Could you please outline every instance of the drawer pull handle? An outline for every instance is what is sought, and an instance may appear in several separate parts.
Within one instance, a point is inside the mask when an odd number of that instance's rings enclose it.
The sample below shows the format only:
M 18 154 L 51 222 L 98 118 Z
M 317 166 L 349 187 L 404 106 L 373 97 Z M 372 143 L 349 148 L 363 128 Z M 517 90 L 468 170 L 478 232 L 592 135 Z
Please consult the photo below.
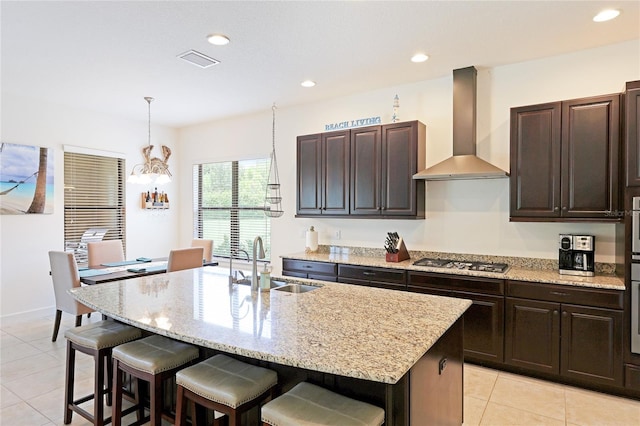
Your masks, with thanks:
M 304 268 L 310 269 L 313 267 L 310 265 L 303 265 Z
M 550 294 L 563 297 L 568 296 L 570 295 L 568 293 L 553 291 L 551 291 Z
M 363 274 L 365 276 L 374 276 L 376 275 L 375 272 L 364 271 Z

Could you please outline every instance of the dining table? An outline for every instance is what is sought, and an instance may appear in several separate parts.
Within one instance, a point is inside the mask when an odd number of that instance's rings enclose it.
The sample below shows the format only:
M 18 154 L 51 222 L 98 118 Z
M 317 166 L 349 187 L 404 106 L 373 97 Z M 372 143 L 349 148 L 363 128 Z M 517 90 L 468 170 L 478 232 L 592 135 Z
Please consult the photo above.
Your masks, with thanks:
M 166 273 L 168 258 L 139 258 L 137 259 L 106 263 L 98 265 L 92 265 L 79 269 L 80 280 L 83 284 L 92 285 L 158 274 Z M 219 262 L 213 261 L 205 261 L 202 266 L 217 266 Z

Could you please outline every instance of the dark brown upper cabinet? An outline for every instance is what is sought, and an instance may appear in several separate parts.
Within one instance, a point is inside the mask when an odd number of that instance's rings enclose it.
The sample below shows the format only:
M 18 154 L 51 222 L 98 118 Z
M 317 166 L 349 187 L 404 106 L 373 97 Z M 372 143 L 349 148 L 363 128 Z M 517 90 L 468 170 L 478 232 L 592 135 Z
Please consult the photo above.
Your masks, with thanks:
M 375 126 L 351 130 L 351 162 L 350 197 L 351 215 L 378 216 L 401 216 L 424 217 L 424 181 L 411 179 L 413 175 L 424 166 L 424 145 L 425 125 L 416 121 L 379 126 Z
M 511 109 L 511 136 L 510 221 L 620 221 L 615 212 L 619 209 L 620 191 L 619 185 L 620 137 L 620 94 L 615 94 L 514 108 Z
M 345 131 L 302 136 L 297 137 L 297 217 L 324 215 L 323 216 L 370 218 L 424 218 L 424 181 L 412 179 L 413 174 L 424 168 L 426 131 L 423 123 L 413 121 L 353 129 Z
M 334 215 L 349 215 L 350 131 L 343 131 L 301 136 L 297 137 L 297 215 L 301 216 Z
M 640 86 L 640 80 L 626 83 L 625 95 L 625 137 L 626 159 L 626 186 L 640 186 Z

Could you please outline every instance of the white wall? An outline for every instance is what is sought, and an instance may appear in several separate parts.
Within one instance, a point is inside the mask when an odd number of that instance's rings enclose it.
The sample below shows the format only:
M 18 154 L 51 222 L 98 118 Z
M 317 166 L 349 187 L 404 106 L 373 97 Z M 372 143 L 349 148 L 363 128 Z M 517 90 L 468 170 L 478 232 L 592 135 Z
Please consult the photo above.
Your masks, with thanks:
M 142 161 L 141 149 L 147 144 L 147 123 L 144 103 L 141 98 L 141 121 L 124 120 L 88 111 L 76 110 L 2 93 L 1 142 L 49 147 L 53 149 L 55 165 L 55 199 L 53 215 L 0 215 L 0 315 L 4 321 L 16 316 L 21 317 L 55 313 L 55 303 L 49 271 L 48 250 L 64 250 L 63 144 L 125 154 L 127 173 L 133 165 Z M 178 241 L 176 226 L 179 210 L 175 209 L 160 213 L 145 211 L 140 208 L 140 193 L 150 188 L 127 184 L 126 192 L 127 204 L 127 257 L 150 256 L 167 256 L 169 250 Z M 158 126 L 151 127 L 153 155 L 160 156 L 159 145 L 168 145 L 175 153 L 176 131 Z M 175 181 L 160 188 L 167 192 L 170 198 L 177 205 L 177 185 Z M 175 157 L 169 159 L 170 171 L 179 177 L 179 169 Z
M 427 182 L 427 220 L 295 219 L 295 138 L 299 135 L 322 132 L 326 123 L 380 115 L 385 123 L 391 119 L 393 96 L 400 95 L 400 120 L 419 120 L 427 125 L 427 165 L 432 165 L 451 154 L 452 77 L 399 86 L 318 103 L 278 109 L 276 120 L 276 147 L 282 185 L 284 216 L 273 220 L 272 257 L 277 274 L 281 265 L 279 255 L 302 251 L 304 247 L 303 231 L 311 225 L 320 230 L 320 244 L 381 247 L 387 231 L 396 231 L 405 237 L 409 249 L 551 258 L 556 258 L 556 235 L 561 232 L 590 232 L 597 236 L 597 261 L 613 262 L 614 225 L 509 223 L 508 218 L 508 180 Z M 125 120 L 89 111 L 78 110 L 2 93 L 1 142 L 53 147 L 56 167 L 54 213 L 50 215 L 0 216 L 0 319 L 53 312 L 54 301 L 49 274 L 47 250 L 63 249 L 63 144 L 125 153 L 128 171 L 141 160 L 140 150 L 147 142 L 147 122 Z M 479 70 L 478 154 L 502 168 L 509 169 L 509 107 L 623 91 L 625 81 L 640 79 L 640 42 L 635 40 L 616 45 L 487 70 L 476 64 Z M 174 153 L 169 162 L 175 181 L 162 188 L 169 194 L 172 206 L 168 212 L 155 213 L 139 209 L 139 192 L 148 188 L 127 184 L 127 257 L 165 256 L 172 247 L 188 245 L 192 235 L 191 168 L 194 163 L 269 156 L 271 148 L 271 105 L 265 105 L 264 113 L 201 124 L 177 131 L 152 125 L 152 144 L 169 146 Z M 333 230 L 341 230 L 342 240 L 331 240 Z M 323 90 L 321 83 L 314 90 Z
M 276 273 L 282 265 L 278 256 L 304 250 L 304 230 L 313 224 L 318 230 L 320 243 L 347 246 L 382 247 L 386 232 L 395 231 L 404 236 L 409 250 L 422 250 L 546 258 L 557 258 L 557 235 L 562 232 L 590 233 L 596 235 L 596 261 L 614 262 L 615 226 L 610 224 L 509 223 L 509 179 L 462 181 L 428 182 L 426 192 L 427 220 L 295 219 L 295 136 L 324 131 L 324 124 L 379 115 L 385 123 L 390 121 L 394 94 L 400 97 L 400 121 L 419 120 L 427 125 L 427 167 L 436 163 L 452 154 L 452 77 L 398 86 L 318 103 L 278 109 L 276 117 L 276 149 L 282 187 L 284 216 L 272 221 L 272 258 Z M 505 170 L 509 170 L 509 117 L 510 107 L 624 91 L 625 82 L 640 78 L 640 40 L 523 63 L 488 69 L 478 65 L 478 155 Z M 271 143 L 271 112 L 268 104 L 264 113 L 196 125 L 180 130 L 180 167 L 185 174 L 180 183 L 180 194 L 192 193 L 192 183 L 187 177 L 187 172 L 194 163 L 269 155 Z M 191 236 L 191 220 L 180 220 L 180 236 Z M 193 217 L 191 206 L 186 203 L 181 206 L 181 218 Z M 341 240 L 331 238 L 335 230 L 341 230 Z M 313 90 L 323 90 L 320 82 Z

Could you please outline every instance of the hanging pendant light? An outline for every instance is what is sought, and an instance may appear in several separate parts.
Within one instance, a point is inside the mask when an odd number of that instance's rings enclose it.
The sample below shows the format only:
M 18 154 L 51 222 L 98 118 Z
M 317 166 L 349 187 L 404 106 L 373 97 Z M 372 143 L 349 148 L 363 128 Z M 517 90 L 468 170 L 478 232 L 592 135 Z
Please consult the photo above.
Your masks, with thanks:
M 171 182 L 171 174 L 169 171 L 167 162 L 171 154 L 171 149 L 164 145 L 161 146 L 163 158 L 151 157 L 151 152 L 153 148 L 151 144 L 151 119 L 150 106 L 154 98 L 149 97 L 144 98 L 148 105 L 148 145 L 142 149 L 142 153 L 145 159 L 144 163 L 136 164 L 132 169 L 131 173 L 127 179 L 128 183 L 153 184 L 162 184 Z
M 266 189 L 264 209 L 265 215 L 269 217 L 280 217 L 284 214 L 281 204 L 282 198 L 281 198 L 279 177 L 278 172 L 275 145 L 275 116 L 276 106 L 274 102 L 272 109 L 272 151 L 270 161 L 270 167 Z

